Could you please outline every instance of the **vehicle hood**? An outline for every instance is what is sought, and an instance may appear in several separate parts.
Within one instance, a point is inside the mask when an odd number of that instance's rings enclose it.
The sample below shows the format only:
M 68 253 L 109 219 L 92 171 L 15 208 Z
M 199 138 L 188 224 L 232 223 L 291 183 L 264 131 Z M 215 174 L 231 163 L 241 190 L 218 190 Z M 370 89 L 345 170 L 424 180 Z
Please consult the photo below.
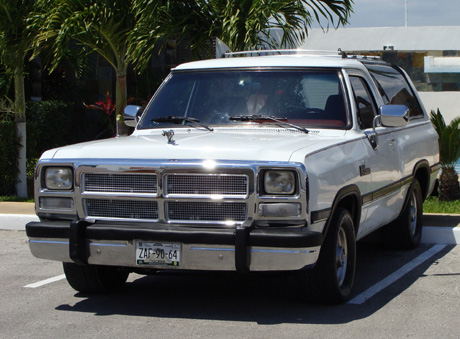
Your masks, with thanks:
M 164 131 L 154 130 L 140 133 L 136 131 L 133 135 L 126 137 L 120 137 L 66 146 L 48 151 L 43 154 L 42 159 L 183 159 L 199 159 L 269 161 L 291 161 L 292 154 L 301 149 L 306 148 L 304 155 L 312 150 L 324 147 L 332 143 L 339 137 L 343 138 L 344 131 L 305 133 L 300 131 L 277 128 L 239 128 L 215 129 L 211 132 L 199 130 L 174 128 L 174 136 L 169 144 L 167 136 L 162 135 Z

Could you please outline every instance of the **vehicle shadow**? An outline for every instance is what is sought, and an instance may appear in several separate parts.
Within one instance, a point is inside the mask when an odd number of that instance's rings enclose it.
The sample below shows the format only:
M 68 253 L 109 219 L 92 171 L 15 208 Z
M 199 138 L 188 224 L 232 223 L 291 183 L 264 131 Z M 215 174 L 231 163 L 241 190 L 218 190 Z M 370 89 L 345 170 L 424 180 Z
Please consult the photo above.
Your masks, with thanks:
M 86 312 L 101 316 L 110 315 L 142 316 L 151 317 L 254 322 L 260 324 L 302 323 L 317 324 L 335 324 L 346 323 L 370 316 L 407 289 L 418 279 L 424 276 L 424 272 L 454 247 L 449 245 L 376 295 L 359 305 L 354 304 L 328 305 L 308 303 L 299 297 L 301 287 L 293 275 L 246 275 L 215 273 L 199 273 L 185 274 L 181 273 L 159 274 L 152 276 L 143 276 L 133 275 L 123 290 L 115 294 L 105 295 L 87 295 L 80 293 L 75 294 L 76 301 L 74 305 L 64 304 L 55 308 L 61 311 Z M 384 249 L 378 243 L 372 241 L 359 243 L 357 270 L 354 296 L 359 294 L 386 277 L 431 247 L 431 245 L 423 245 L 412 251 L 399 251 Z

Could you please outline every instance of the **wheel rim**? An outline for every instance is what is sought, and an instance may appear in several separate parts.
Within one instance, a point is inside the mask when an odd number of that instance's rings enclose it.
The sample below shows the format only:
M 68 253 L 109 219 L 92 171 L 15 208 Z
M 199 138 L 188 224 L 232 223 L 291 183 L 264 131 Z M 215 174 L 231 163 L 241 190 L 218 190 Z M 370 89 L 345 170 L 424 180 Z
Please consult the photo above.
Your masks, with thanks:
M 336 252 L 336 258 L 337 276 L 338 286 L 342 286 L 346 276 L 348 262 L 347 261 L 348 250 L 347 243 L 347 239 L 345 231 L 341 226 L 338 233 Z
M 409 215 L 410 221 L 409 219 L 410 232 L 411 236 L 414 236 L 416 232 L 417 226 L 417 210 L 416 197 L 415 192 L 412 192 L 410 202 L 410 210 Z

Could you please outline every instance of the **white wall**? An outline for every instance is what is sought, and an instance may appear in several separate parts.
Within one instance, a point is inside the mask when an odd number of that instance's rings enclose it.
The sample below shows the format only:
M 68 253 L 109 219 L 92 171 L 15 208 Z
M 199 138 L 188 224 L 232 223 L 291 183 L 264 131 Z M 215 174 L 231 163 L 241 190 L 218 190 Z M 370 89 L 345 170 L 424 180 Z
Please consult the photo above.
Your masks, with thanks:
M 419 92 L 418 93 L 423 103 L 428 114 L 429 114 L 431 110 L 435 110 L 439 109 L 445 120 L 447 124 L 454 118 L 460 116 L 460 92 Z
M 460 26 L 429 26 L 425 27 L 382 27 L 348 28 L 330 29 L 325 32 L 321 29 L 311 29 L 307 38 L 300 48 L 304 49 L 329 50 L 335 51 L 339 48 L 345 51 L 367 51 L 382 50 L 384 46 L 393 46 L 395 50 L 406 51 L 427 51 L 434 50 L 438 51 L 447 50 L 460 50 Z
M 322 50 L 329 50 L 336 51 L 339 47 L 346 51 L 359 51 L 382 50 L 384 46 L 393 45 L 395 50 L 416 51 L 427 51 L 460 50 L 460 26 L 432 26 L 428 27 L 403 27 L 347 28 L 331 29 L 325 32 L 321 29 L 311 29 L 305 42 L 299 47 L 303 49 Z M 448 124 L 453 118 L 460 116 L 460 91 L 458 92 L 418 92 L 428 113 L 439 108 L 445 120 Z M 224 44 L 218 41 L 216 48 L 216 56 L 221 57 L 224 52 L 228 51 L 228 47 Z M 281 33 L 275 30 L 271 32 L 274 35 Z M 448 58 L 447 61 L 452 61 L 452 58 Z
M 383 50 L 384 46 L 393 46 L 394 50 L 405 51 L 431 51 L 454 50 L 460 50 L 460 26 L 427 26 L 423 27 L 376 27 L 354 28 L 346 28 L 330 29 L 325 31 L 319 28 L 313 28 L 308 31 L 308 38 L 297 48 L 315 50 L 322 50 L 337 51 L 338 47 L 345 51 L 376 51 Z M 228 47 L 219 41 L 216 47 L 216 57 L 221 57 L 223 53 L 228 51 Z M 270 32 L 272 38 L 281 41 L 282 31 L 279 29 L 272 29 Z

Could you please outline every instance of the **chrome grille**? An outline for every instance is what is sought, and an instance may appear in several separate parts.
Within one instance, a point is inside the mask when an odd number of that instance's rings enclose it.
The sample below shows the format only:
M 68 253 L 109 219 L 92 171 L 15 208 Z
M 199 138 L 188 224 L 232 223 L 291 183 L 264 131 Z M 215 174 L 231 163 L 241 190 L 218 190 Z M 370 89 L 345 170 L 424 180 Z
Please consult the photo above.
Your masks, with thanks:
M 158 179 L 156 174 L 118 174 L 96 173 L 86 173 L 84 176 L 84 191 L 87 192 L 112 193 L 121 193 L 154 194 L 158 194 Z
M 166 177 L 165 193 L 168 195 L 216 195 L 240 197 L 244 197 L 248 195 L 248 177 L 244 175 L 207 174 L 167 174 Z
M 97 218 L 112 218 L 135 219 L 145 219 L 154 220 L 158 219 L 158 206 L 156 201 L 123 200 L 101 199 L 84 199 L 83 202 L 87 216 L 90 218 L 94 217 Z
M 170 221 L 199 221 L 222 222 L 228 221 L 243 222 L 246 218 L 247 211 L 245 203 L 235 202 L 171 202 L 167 202 L 167 216 Z

